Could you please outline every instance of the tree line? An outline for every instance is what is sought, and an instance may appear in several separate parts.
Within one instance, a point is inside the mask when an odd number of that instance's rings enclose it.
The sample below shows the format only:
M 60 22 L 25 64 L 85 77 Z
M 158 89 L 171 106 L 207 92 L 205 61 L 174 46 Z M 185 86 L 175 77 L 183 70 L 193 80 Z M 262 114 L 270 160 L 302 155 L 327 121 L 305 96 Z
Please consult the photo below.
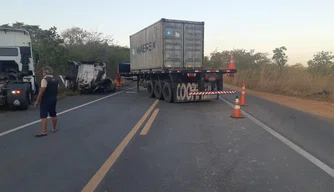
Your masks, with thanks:
M 233 52 L 235 61 L 236 69 L 240 70 L 259 69 L 266 65 L 266 66 L 271 65 L 272 69 L 280 70 L 278 71 L 282 74 L 287 67 L 300 69 L 308 71 L 310 74 L 326 76 L 334 74 L 334 55 L 329 51 L 322 51 L 318 52 L 313 55 L 313 59 L 308 61 L 306 67 L 302 63 L 298 63 L 291 65 L 287 66 L 288 57 L 286 54 L 287 48 L 284 46 L 272 49 L 273 56 L 269 58 L 269 53 L 265 53 L 259 52 L 255 53 L 252 50 L 248 51 L 244 49 L 228 50 L 220 51 L 222 52 L 215 51 L 208 56 L 204 56 L 204 65 L 211 68 L 225 68 L 228 66 L 231 53 Z
M 108 72 L 112 78 L 116 75 L 118 62 L 130 62 L 129 53 L 129 48 L 125 46 L 116 45 L 113 37 L 97 32 L 90 32 L 78 27 L 73 27 L 58 33 L 56 27 L 52 27 L 48 29 L 43 29 L 36 25 L 31 25 L 20 22 L 10 24 L 3 24 L 1 27 L 23 28 L 30 32 L 31 36 L 34 55 L 39 55 L 39 61 L 36 65 L 36 71 L 46 65 L 52 67 L 56 73 L 62 74 L 66 74 L 67 64 L 68 60 L 93 61 L 106 62 L 108 65 Z M 217 51 L 212 52 L 209 56 L 204 56 L 204 67 L 213 68 L 223 68 L 228 66 L 231 51 L 234 53 L 235 62 L 238 70 L 260 69 L 264 65 L 269 65 L 278 70 L 282 73 L 287 66 L 288 57 L 285 52 L 287 48 L 283 46 L 274 49 L 272 58 L 270 58 L 268 53 L 248 51 L 244 49 Z M 307 62 L 307 69 L 300 62 L 289 67 L 304 69 L 313 74 L 322 75 L 328 75 L 333 74 L 334 70 L 333 60 L 334 56 L 331 52 L 325 51 L 315 53 L 313 59 Z
M 108 64 L 108 72 L 110 77 L 115 77 L 118 63 L 123 62 L 129 62 L 129 48 L 125 46 L 116 45 L 112 36 L 108 36 L 98 32 L 91 32 L 78 27 L 73 27 L 65 30 L 58 34 L 56 26 L 48 29 L 43 29 L 36 25 L 31 25 L 20 22 L 17 22 L 12 24 L 2 24 L 0 27 L 13 28 L 19 28 L 27 30 L 31 35 L 34 58 L 39 57 L 38 63 L 35 63 L 36 72 L 44 66 L 50 66 L 56 74 L 66 74 L 67 70 L 67 64 L 69 60 L 80 61 L 93 61 L 104 62 Z

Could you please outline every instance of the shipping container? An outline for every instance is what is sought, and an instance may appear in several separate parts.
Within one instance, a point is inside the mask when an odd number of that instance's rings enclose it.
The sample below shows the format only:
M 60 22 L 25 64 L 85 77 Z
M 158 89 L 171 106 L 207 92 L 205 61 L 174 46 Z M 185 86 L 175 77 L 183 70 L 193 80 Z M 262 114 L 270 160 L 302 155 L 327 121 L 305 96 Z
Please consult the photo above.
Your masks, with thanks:
M 162 19 L 157 22 L 138 32 L 130 36 L 130 50 L 131 48 L 130 56 L 131 70 L 134 71 L 156 70 L 173 69 L 197 69 L 202 67 L 204 54 L 204 22 L 188 21 L 180 20 Z

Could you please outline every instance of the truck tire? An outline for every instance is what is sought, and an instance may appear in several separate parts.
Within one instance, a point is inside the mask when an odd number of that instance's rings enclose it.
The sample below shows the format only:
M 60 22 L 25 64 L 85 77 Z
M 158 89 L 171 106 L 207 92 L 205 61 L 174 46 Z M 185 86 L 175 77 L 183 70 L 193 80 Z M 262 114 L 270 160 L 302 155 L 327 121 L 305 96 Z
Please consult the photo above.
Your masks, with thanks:
M 32 90 L 30 89 L 28 93 L 28 105 L 32 105 L 34 100 L 34 94 Z
M 172 84 L 168 82 L 164 83 L 162 91 L 163 96 L 165 101 L 171 103 L 174 101 L 173 94 L 172 86 L 171 86 Z
M 152 81 L 148 81 L 147 84 L 147 91 L 148 95 L 150 98 L 154 98 L 155 97 L 154 93 L 154 89 L 153 82 Z
M 154 90 L 155 98 L 161 100 L 165 99 L 164 98 L 162 93 L 162 89 L 163 87 L 161 81 L 156 81 L 156 82 L 154 86 Z
M 30 93 L 31 92 L 27 92 L 26 97 L 24 102 L 22 102 L 21 106 L 20 106 L 22 110 L 27 110 L 29 107 L 29 103 L 32 101 L 29 101 L 30 95 L 29 97 Z

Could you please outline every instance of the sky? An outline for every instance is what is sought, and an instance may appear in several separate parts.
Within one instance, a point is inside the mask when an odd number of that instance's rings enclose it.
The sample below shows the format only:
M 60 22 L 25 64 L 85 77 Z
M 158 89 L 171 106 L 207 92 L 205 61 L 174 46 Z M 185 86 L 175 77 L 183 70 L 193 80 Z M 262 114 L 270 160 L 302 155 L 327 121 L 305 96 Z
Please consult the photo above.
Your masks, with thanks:
M 124 0 L 120 1 L 106 0 L 96 0 L 92 1 L 82 0 L 55 0 L 51 1 L 45 0 L 5 0 L 1 2 L 0 24 L 20 22 L 33 25 L 39 25 L 43 28 L 57 27 L 59 32 L 75 26 L 91 31 L 97 31 L 113 36 L 119 45 L 129 46 L 129 36 L 163 18 L 205 22 L 205 56 L 217 49 L 217 51 L 237 49 L 255 49 L 255 52 L 266 52 L 272 55 L 272 50 L 277 47 L 286 46 L 289 64 L 300 62 L 304 64 L 313 57 L 314 53 L 321 51 L 334 51 L 334 8 L 334 0 L 281 0 L 277 1 L 251 0 L 228 1 L 224 0 L 167 0 L 163 1 L 155 0 Z

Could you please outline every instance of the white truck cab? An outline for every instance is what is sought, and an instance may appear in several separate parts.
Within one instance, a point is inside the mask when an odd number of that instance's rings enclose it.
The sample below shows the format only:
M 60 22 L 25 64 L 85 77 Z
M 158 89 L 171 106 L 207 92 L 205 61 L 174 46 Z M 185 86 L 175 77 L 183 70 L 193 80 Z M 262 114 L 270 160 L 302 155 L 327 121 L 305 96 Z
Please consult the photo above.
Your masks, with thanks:
M 28 109 L 29 105 L 32 104 L 33 95 L 37 93 L 37 88 L 35 82 L 35 72 L 32 48 L 32 44 L 30 35 L 28 31 L 21 29 L 4 28 L 0 28 L 0 106 L 7 106 L 16 108 L 19 107 L 24 109 Z
M 32 91 L 34 92 L 36 91 L 35 82 L 35 70 L 33 57 L 32 46 L 31 38 L 29 32 L 23 29 L 0 28 L 0 73 L 7 73 L 13 70 L 18 70 L 18 72 L 22 74 L 24 82 L 31 82 Z

